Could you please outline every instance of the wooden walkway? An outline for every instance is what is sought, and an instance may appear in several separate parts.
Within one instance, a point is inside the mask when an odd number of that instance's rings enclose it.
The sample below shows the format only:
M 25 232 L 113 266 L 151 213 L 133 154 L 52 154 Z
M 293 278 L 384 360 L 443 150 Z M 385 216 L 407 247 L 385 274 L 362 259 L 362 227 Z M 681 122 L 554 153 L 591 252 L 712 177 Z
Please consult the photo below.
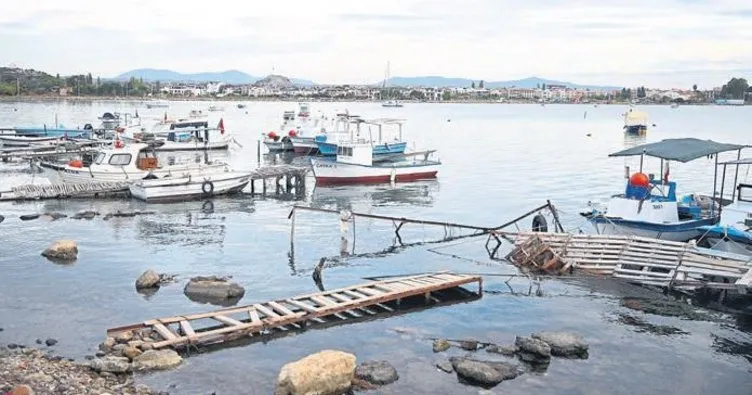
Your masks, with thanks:
M 518 234 L 515 240 L 515 250 L 507 256 L 517 265 L 527 267 L 547 250 L 553 253 L 563 264 L 562 270 L 576 269 L 595 274 L 611 276 L 634 283 L 686 290 L 692 290 L 700 288 L 733 289 L 745 292 L 752 278 L 752 259 L 741 255 L 731 254 L 698 247 L 693 243 L 675 242 L 635 236 L 597 235 L 528 232 Z M 551 257 L 547 257 L 548 262 L 552 262 Z
M 0 201 L 11 201 L 34 200 L 50 199 L 108 197 L 124 195 L 129 191 L 129 182 L 94 182 L 90 183 L 71 184 L 61 183 L 36 185 L 32 184 L 16 186 L 7 191 L 0 191 Z
M 426 302 L 437 301 L 432 293 L 453 289 L 471 283 L 478 283 L 478 295 L 482 295 L 482 278 L 478 276 L 461 275 L 448 272 L 438 272 L 429 274 L 376 281 L 334 290 L 297 296 L 292 298 L 266 302 L 202 313 L 156 319 L 137 324 L 107 330 L 108 336 L 115 336 L 127 332 L 136 332 L 148 328 L 157 338 L 151 345 L 156 349 L 170 347 L 179 348 L 190 344 L 197 345 L 223 342 L 250 336 L 270 334 L 274 330 L 286 331 L 305 328 L 309 323 L 325 322 L 329 319 L 340 321 L 346 321 L 385 311 L 391 312 L 398 308 L 402 299 L 418 296 L 424 297 Z

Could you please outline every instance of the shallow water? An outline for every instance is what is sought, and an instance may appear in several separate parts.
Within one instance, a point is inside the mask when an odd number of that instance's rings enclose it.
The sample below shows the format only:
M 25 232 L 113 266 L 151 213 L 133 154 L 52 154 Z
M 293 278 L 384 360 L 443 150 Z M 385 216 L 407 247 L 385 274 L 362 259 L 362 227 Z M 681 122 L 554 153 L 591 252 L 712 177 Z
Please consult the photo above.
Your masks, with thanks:
M 624 187 L 624 164 L 637 168 L 637 161 L 606 156 L 626 146 L 673 137 L 694 137 L 750 144 L 752 139 L 747 129 L 752 109 L 724 107 L 645 107 L 655 125 L 644 139 L 628 139 L 621 133 L 623 106 L 451 104 L 408 104 L 402 108 L 385 109 L 376 103 L 314 103 L 313 111 L 343 109 L 368 117 L 398 116 L 409 119 L 404 132 L 420 148 L 435 148 L 444 164 L 436 181 L 389 186 L 314 188 L 310 178 L 304 201 L 240 197 L 164 205 L 148 205 L 133 201 L 56 201 L 1 204 L 0 287 L 0 343 L 33 344 L 36 338 L 55 337 L 61 341 L 55 348 L 64 355 L 78 358 L 94 353 L 107 328 L 169 315 L 206 311 L 214 306 L 191 302 L 182 293 L 183 282 L 167 286 L 148 298 L 135 292 L 134 281 L 147 268 L 177 275 L 183 281 L 194 275 L 230 275 L 247 289 L 242 304 L 317 291 L 310 272 L 321 257 L 339 257 L 340 264 L 323 270 L 323 283 L 327 289 L 363 282 L 362 277 L 451 269 L 463 273 L 516 273 L 513 267 L 488 260 L 482 238 L 401 248 L 379 256 L 361 254 L 386 250 L 395 244 L 392 223 L 358 218 L 355 224 L 355 241 L 346 247 L 353 257 L 340 257 L 340 233 L 337 215 L 301 211 L 297 214 L 294 255 L 289 257 L 290 222 L 287 218 L 292 204 L 439 220 L 487 226 L 498 225 L 550 199 L 559 207 L 566 229 L 583 225 L 577 213 L 589 200 L 601 200 Z M 456 377 L 437 371 L 432 364 L 444 355 L 432 354 L 430 337 L 467 338 L 503 343 L 513 342 L 515 335 L 549 329 L 576 330 L 592 343 L 589 360 L 553 360 L 545 374 L 527 374 L 494 388 L 495 393 L 583 394 L 672 393 L 742 393 L 751 385 L 752 327 L 749 319 L 690 307 L 646 290 L 606 280 L 580 279 L 542 281 L 542 296 L 528 296 L 528 280 L 511 280 L 512 293 L 502 277 L 486 276 L 483 299 L 372 321 L 309 331 L 302 334 L 190 356 L 179 369 L 140 376 L 141 382 L 179 394 L 269 394 L 281 365 L 321 349 L 334 348 L 356 353 L 359 360 L 386 359 L 397 368 L 401 380 L 374 393 L 478 394 L 478 389 L 458 383 Z M 141 116 L 163 117 L 164 109 L 147 110 L 140 102 L 60 103 L 0 103 L 0 127 L 54 123 L 55 113 L 65 126 L 90 124 L 105 111 L 138 111 Z M 243 111 L 228 102 L 221 116 L 242 147 L 234 147 L 229 160 L 236 168 L 256 168 L 256 143 L 261 133 L 278 128 L 282 111 L 293 108 L 295 103 L 250 103 Z M 671 175 L 684 193 L 712 191 L 713 169 L 710 159 L 671 166 Z M 18 215 L 56 211 L 69 214 L 92 209 L 104 214 L 121 210 L 153 210 L 155 215 L 92 220 L 20 221 Z M 79 259 L 72 265 L 55 265 L 38 255 L 52 240 L 71 237 L 79 242 Z M 43 182 L 23 164 L 0 165 L 0 191 L 22 183 Z M 445 230 L 406 224 L 403 234 L 404 243 L 439 240 Z M 173 102 L 167 113 L 184 116 L 191 108 L 208 108 L 208 102 Z M 659 162 L 647 160 L 646 167 L 658 174 Z M 466 353 L 453 348 L 451 356 Z M 478 357 L 492 358 L 481 350 Z

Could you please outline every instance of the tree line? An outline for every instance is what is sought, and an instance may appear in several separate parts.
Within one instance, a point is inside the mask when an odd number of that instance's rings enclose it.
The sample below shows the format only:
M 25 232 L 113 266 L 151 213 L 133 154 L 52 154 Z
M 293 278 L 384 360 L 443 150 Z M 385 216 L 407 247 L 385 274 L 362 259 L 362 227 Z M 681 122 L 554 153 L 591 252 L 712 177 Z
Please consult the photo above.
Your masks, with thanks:
M 151 92 L 154 87 L 146 83 L 141 79 L 132 78 L 125 81 L 103 80 L 99 77 L 93 77 L 91 73 L 67 76 L 51 75 L 37 70 L 0 67 L 0 96 L 25 95 L 44 95 L 48 94 L 59 95 L 65 90 L 67 95 L 86 96 L 133 96 L 142 97 Z

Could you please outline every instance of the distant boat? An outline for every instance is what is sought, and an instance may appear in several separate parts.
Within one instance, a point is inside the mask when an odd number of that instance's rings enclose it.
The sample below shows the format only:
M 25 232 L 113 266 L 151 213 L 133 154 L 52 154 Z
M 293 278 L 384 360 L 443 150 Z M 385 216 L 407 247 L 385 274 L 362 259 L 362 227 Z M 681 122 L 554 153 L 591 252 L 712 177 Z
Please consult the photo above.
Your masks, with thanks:
M 149 101 L 146 103 L 146 107 L 150 109 L 153 108 L 168 108 L 169 106 L 169 102 L 165 100 L 152 100 L 154 101 Z
M 641 136 L 647 134 L 648 122 L 647 113 L 640 111 L 635 111 L 630 108 L 629 111 L 624 114 L 624 129 L 626 133 L 630 134 L 639 135 Z
M 679 107 L 679 104 L 675 102 L 671 104 L 671 108 L 675 109 Z
M 222 106 L 217 106 L 213 105 L 208 108 L 208 111 L 213 112 L 224 111 L 224 107 Z
M 403 107 L 403 105 L 396 100 L 393 99 L 391 94 L 392 90 L 388 88 L 390 77 L 390 62 L 387 62 L 387 65 L 385 74 L 385 78 L 382 85 L 382 90 L 386 90 L 388 99 L 382 103 L 382 107 L 389 107 L 394 108 Z
M 237 106 L 237 108 L 242 109 L 246 108 L 246 104 L 240 103 L 238 103 Z

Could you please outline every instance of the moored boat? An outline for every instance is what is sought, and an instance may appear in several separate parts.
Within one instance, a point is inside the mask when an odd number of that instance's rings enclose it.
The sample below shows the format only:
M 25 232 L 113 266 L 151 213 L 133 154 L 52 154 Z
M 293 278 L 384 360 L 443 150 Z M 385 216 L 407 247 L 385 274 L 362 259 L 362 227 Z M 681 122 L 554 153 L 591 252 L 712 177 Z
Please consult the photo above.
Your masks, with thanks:
M 625 132 L 629 134 L 640 135 L 646 135 L 648 126 L 648 122 L 647 113 L 640 111 L 635 111 L 630 107 L 629 111 L 624 114 L 624 127 Z
M 142 179 L 150 175 L 161 179 L 166 176 L 177 177 L 189 174 L 194 176 L 209 173 L 213 173 L 227 169 L 227 165 L 223 163 L 202 164 L 198 163 L 180 164 L 164 166 L 156 157 L 155 148 L 160 142 L 155 142 L 151 144 L 137 143 L 126 143 L 121 140 L 115 140 L 111 146 L 99 149 L 91 160 L 74 160 L 64 164 L 44 160 L 36 162 L 36 166 L 42 169 L 45 175 L 51 182 L 80 183 L 133 181 Z
M 210 127 L 208 119 L 204 117 L 191 117 L 184 119 L 163 121 L 151 127 L 126 128 L 122 135 L 123 139 L 136 142 L 148 142 L 157 141 L 161 143 L 155 146 L 156 151 L 193 151 L 216 150 L 227 150 L 232 140 L 231 136 L 226 132 L 223 119 L 219 120 L 217 127 Z
M 311 164 L 317 185 L 330 185 L 374 183 L 403 182 L 436 178 L 441 162 L 437 160 L 429 160 L 428 157 L 435 151 L 407 154 L 402 154 L 400 160 L 394 160 L 386 162 L 374 162 L 371 142 L 362 141 L 360 142 L 344 142 L 338 146 L 338 152 L 335 160 L 319 159 L 311 158 Z M 418 159 L 422 155 L 424 159 Z
M 146 102 L 146 107 L 150 109 L 155 108 L 168 108 L 169 106 L 169 102 L 165 100 L 152 100 L 154 101 L 150 101 Z
M 180 201 L 224 195 L 240 192 L 250 181 L 250 173 L 223 171 L 196 175 L 189 173 L 183 176 L 176 177 L 148 178 L 134 182 L 129 186 L 131 197 L 148 202 L 165 202 Z
M 698 239 L 698 244 L 717 250 L 752 256 L 752 184 L 741 182 L 737 185 L 730 203 L 719 208 L 721 214 L 719 223 L 714 225 L 701 227 L 702 236 Z M 738 174 L 738 166 L 743 165 L 752 165 L 752 157 L 723 163 L 722 179 L 725 181 L 726 170 L 727 166 L 736 166 L 737 173 L 734 178 L 736 181 Z M 724 188 L 722 181 L 721 192 L 722 197 Z
M 716 224 L 719 220 L 718 204 L 711 197 L 693 194 L 677 199 L 676 192 L 677 183 L 669 180 L 669 170 L 668 161 L 687 162 L 712 155 L 717 158 L 718 153 L 740 150 L 746 146 L 689 138 L 670 139 L 634 147 L 611 154 L 611 157 L 641 156 L 640 170 L 629 177 L 625 192 L 611 197 L 606 207 L 591 207 L 588 211 L 581 213 L 594 227 L 598 234 L 634 235 L 683 242 L 700 236 L 699 227 Z M 643 174 L 642 164 L 645 156 L 660 158 L 662 178 L 657 180 L 651 175 Z
M 42 145 L 53 145 L 57 143 L 63 139 L 63 137 L 51 136 L 53 137 L 39 137 L 27 136 L 5 135 L 0 135 L 0 146 L 7 147 L 26 147 Z
M 372 144 L 372 151 L 375 158 L 386 155 L 403 154 L 407 147 L 407 142 L 402 140 L 402 128 L 405 120 L 388 118 L 367 120 L 345 114 L 346 115 L 339 115 L 336 122 L 334 131 L 330 131 L 325 134 L 317 135 L 315 139 L 319 153 L 323 156 L 333 156 L 337 155 L 337 147 L 340 142 L 351 141 L 356 141 L 363 138 L 365 133 L 361 128 L 362 124 L 368 126 L 368 139 Z M 397 125 L 397 131 L 392 136 L 386 137 L 384 127 Z M 377 129 L 377 135 L 373 136 L 369 127 L 374 125 Z M 387 130 L 386 134 L 394 131 Z

